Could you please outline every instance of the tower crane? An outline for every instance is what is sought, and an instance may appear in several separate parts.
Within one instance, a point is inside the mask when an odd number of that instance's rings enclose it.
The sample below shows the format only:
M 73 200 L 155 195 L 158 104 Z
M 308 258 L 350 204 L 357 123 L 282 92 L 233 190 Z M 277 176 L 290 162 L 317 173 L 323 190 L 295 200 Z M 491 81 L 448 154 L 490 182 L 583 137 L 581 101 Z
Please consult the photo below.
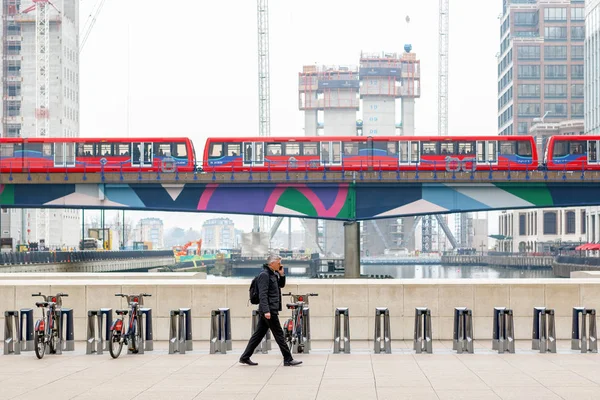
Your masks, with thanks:
M 85 45 L 94 25 L 101 10 L 106 0 L 99 0 L 97 8 L 89 15 L 85 25 L 84 26 L 84 30 L 79 48 L 79 52 L 81 53 Z

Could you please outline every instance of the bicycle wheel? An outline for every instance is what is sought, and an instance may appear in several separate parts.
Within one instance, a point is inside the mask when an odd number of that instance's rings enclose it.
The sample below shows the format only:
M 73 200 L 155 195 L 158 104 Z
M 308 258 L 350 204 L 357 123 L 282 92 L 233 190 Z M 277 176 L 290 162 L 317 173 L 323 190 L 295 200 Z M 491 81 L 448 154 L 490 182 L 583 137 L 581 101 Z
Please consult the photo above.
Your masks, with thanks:
M 36 356 L 38 359 L 42 359 L 45 353 L 46 343 L 45 345 L 44 338 L 44 333 L 40 334 L 40 332 L 36 330 L 34 333 L 34 346 Z
M 141 340 L 139 323 L 139 319 L 137 318 L 136 317 L 133 323 L 133 332 L 130 332 L 130 336 L 129 338 L 131 343 L 130 344 L 129 349 L 133 354 L 137 354 L 139 351 Z
M 292 324 L 292 321 L 293 320 L 289 319 L 285 322 L 284 327 L 284 335 L 285 341 L 290 351 L 292 351 L 293 345 L 293 335 L 292 331 L 289 330 L 289 325 Z
M 122 350 L 123 345 L 123 341 L 121 339 L 121 333 L 118 331 L 112 330 L 109 345 L 109 352 L 112 358 L 114 359 L 118 358 Z
M 56 354 L 56 352 L 59 346 L 59 341 L 58 332 L 57 330 L 53 330 L 49 341 L 49 353 L 52 354 Z

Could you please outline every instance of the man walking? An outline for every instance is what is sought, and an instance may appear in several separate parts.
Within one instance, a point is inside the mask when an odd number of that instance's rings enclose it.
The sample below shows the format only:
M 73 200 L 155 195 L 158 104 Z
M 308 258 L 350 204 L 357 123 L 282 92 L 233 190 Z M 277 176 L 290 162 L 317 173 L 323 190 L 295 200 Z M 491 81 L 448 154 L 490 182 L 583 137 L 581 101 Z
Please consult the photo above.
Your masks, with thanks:
M 255 333 L 251 337 L 247 346 L 239 361 L 240 363 L 254 366 L 259 364 L 250 360 L 250 358 L 270 328 L 284 358 L 284 366 L 293 366 L 301 364 L 302 361 L 294 360 L 290 351 L 285 341 L 283 331 L 278 316 L 279 312 L 282 310 L 281 293 L 281 289 L 285 286 L 286 280 L 280 256 L 271 254 L 268 258 L 267 262 L 257 279 L 257 285 L 260 301 L 258 310 L 259 312 L 259 319 Z

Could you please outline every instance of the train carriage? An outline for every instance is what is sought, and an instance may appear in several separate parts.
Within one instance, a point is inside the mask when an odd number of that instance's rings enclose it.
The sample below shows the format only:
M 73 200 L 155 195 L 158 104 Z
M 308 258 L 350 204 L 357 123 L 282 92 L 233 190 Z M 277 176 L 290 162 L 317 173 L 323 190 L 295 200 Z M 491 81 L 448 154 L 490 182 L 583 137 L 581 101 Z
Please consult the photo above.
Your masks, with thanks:
M 549 170 L 566 170 L 570 171 L 577 170 L 600 170 L 600 155 L 598 151 L 600 143 L 600 136 L 564 135 L 559 136 L 551 136 L 547 143 L 544 157 L 545 167 Z
M 119 171 L 128 172 L 137 171 L 190 172 L 195 170 L 196 164 L 193 145 L 190 139 L 185 138 L 28 138 L 0 138 L 0 172 L 80 172 Z
M 461 170 L 465 171 L 484 170 L 535 170 L 538 166 L 538 158 L 533 136 L 499 136 L 409 137 L 405 136 L 383 137 L 322 137 L 300 137 L 208 138 L 204 149 L 203 166 L 204 171 L 224 172 L 229 171 L 267 171 L 304 170 L 321 171 L 325 169 L 342 171 L 377 170 L 391 171 L 395 170 L 410 171 L 414 170 L 433 171 Z

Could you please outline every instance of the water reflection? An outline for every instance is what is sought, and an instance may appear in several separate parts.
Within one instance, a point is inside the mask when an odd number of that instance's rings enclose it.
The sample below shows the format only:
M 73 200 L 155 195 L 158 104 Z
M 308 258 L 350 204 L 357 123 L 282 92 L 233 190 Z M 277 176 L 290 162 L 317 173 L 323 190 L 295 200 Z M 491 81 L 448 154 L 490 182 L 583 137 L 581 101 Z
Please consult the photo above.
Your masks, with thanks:
M 432 265 L 362 265 L 360 273 L 370 275 L 389 275 L 399 279 L 504 279 L 527 278 L 555 278 L 551 268 L 545 269 L 519 269 L 490 266 L 466 266 L 462 267 L 454 266 Z

